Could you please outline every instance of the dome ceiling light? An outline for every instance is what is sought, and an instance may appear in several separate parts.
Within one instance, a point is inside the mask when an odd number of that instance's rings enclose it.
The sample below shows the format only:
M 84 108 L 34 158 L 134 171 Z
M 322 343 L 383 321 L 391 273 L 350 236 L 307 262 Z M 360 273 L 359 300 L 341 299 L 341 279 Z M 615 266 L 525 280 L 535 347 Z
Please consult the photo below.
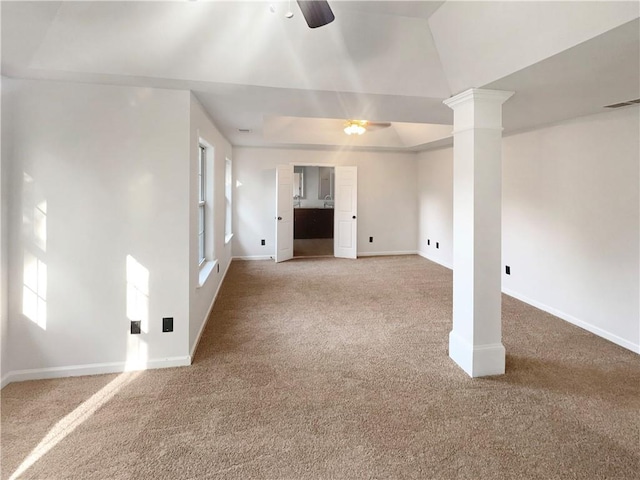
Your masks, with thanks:
M 348 135 L 361 135 L 365 133 L 368 122 L 364 120 L 348 120 L 345 124 L 344 132 Z

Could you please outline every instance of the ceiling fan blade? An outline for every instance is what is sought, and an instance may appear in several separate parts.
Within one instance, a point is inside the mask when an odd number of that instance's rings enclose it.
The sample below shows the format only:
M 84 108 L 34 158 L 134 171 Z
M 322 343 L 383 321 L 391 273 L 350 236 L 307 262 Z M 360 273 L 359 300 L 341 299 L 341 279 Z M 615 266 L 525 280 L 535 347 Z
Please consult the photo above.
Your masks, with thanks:
M 307 23 L 310 28 L 315 28 L 320 27 L 332 22 L 335 18 L 335 17 L 327 1 L 323 0 L 296 0 Z
M 367 130 L 376 130 L 390 127 L 392 123 L 388 122 L 368 122 L 366 126 Z

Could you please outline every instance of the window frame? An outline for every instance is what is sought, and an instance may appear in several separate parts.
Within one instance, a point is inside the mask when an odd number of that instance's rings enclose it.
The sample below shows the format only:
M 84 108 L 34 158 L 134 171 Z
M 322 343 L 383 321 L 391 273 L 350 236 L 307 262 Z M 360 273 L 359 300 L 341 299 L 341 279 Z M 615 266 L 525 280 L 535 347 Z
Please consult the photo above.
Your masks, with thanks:
M 198 264 L 200 268 L 206 261 L 206 245 L 207 237 L 206 232 L 207 228 L 206 207 L 206 200 L 207 194 L 206 183 L 207 179 L 206 170 L 207 151 L 208 147 L 201 141 L 199 142 L 198 157 L 198 227 L 197 231 L 198 241 Z
M 227 157 L 225 160 L 225 244 L 229 243 L 233 237 L 232 204 L 233 180 L 232 163 L 232 159 Z

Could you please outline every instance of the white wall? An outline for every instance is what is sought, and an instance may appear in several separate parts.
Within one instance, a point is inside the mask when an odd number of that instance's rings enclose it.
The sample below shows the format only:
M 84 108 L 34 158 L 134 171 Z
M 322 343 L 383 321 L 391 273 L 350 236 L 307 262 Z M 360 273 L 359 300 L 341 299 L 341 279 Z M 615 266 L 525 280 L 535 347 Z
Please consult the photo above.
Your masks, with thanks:
M 453 153 L 451 148 L 418 153 L 419 218 L 418 252 L 424 257 L 449 268 L 453 268 Z M 431 241 L 427 246 L 427 239 Z
M 219 132 L 195 96 L 191 93 L 190 104 L 190 136 L 189 217 L 191 234 L 189 240 L 189 306 L 190 310 L 189 351 L 193 354 L 202 331 L 206 323 L 207 317 L 231 259 L 231 242 L 225 243 L 225 173 L 226 157 L 233 161 L 231 145 Z M 211 229 L 207 229 L 207 235 L 211 242 L 210 246 L 213 251 L 208 258 L 211 262 L 217 259 L 217 264 L 210 264 L 204 268 L 213 268 L 200 287 L 199 277 L 200 269 L 198 262 L 198 238 L 197 234 L 198 216 L 198 163 L 200 138 L 213 148 L 213 162 L 207 166 L 207 180 L 213 183 L 212 195 L 213 211 L 207 211 L 207 217 L 215 219 Z
M 188 364 L 189 314 L 189 168 L 189 92 L 181 91 L 43 81 L 4 80 L 2 122 L 11 122 L 15 149 L 7 161 L 10 165 L 9 220 L 9 327 L 12 380 L 93 372 L 150 366 Z M 46 310 L 46 324 L 27 317 L 23 303 L 25 284 L 33 282 L 25 269 L 33 258 L 41 262 L 41 304 Z M 130 316 L 144 317 L 147 309 L 148 322 L 141 335 L 129 335 Z M 174 316 L 174 333 L 161 333 L 161 323 L 164 316 Z M 46 205 L 46 222 L 36 210 Z
M 640 353 L 639 270 L 639 197 L 640 125 L 638 107 L 634 107 L 576 119 L 534 131 L 511 136 L 505 139 L 503 154 L 503 261 L 511 267 L 511 275 L 502 277 L 504 290 L 554 312 Z
M 242 184 L 235 189 L 235 215 L 236 235 L 234 239 L 233 255 L 239 257 L 268 257 L 274 255 L 275 224 L 275 167 L 279 164 L 311 164 L 344 166 L 351 165 L 358 167 L 358 255 L 407 252 L 415 254 L 417 233 L 417 164 L 415 154 L 309 150 L 245 148 L 234 148 L 235 179 Z M 266 246 L 259 245 L 261 238 L 266 240 Z M 374 236 L 374 243 L 369 243 L 369 236 Z
M 503 275 L 503 291 L 633 350 L 640 353 L 640 266 L 639 130 L 640 126 L 638 107 L 632 107 L 580 118 L 535 130 L 504 137 L 503 144 L 503 232 L 502 250 L 503 264 L 511 266 L 511 276 Z M 420 223 L 420 241 L 433 232 L 452 232 L 452 187 L 451 167 L 454 154 L 450 148 L 421 154 L 419 159 L 421 208 Z M 443 265 L 451 261 L 445 244 Z M 420 245 L 421 252 L 432 258 L 433 252 Z
M 7 180 L 8 174 L 8 162 L 5 166 L 5 162 L 9 157 L 11 150 L 10 134 L 8 122 L 2 122 L 0 118 L 0 129 L 2 132 L 0 171 L 0 388 L 4 386 L 5 380 L 10 370 L 8 351 L 8 278 L 7 272 L 8 268 L 8 230 L 7 226 L 8 216 L 8 184 Z M 0 90 L 5 87 L 0 84 Z M 4 82 L 4 78 L 2 78 L 1 82 Z

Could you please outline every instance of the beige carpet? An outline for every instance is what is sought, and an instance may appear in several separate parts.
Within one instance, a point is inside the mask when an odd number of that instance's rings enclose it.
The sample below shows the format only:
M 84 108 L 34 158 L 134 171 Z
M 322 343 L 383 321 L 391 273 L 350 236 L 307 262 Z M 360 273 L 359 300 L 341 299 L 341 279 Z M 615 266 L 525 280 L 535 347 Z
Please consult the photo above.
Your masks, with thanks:
M 640 468 L 640 356 L 506 296 L 503 303 L 504 343 L 508 352 L 506 376 L 470 380 L 447 356 L 447 336 L 451 326 L 451 272 L 416 256 L 357 259 L 303 259 L 276 265 L 271 262 L 233 262 L 191 367 L 133 373 L 11 384 L 2 391 L 2 478 L 9 478 L 35 448 L 37 453 L 24 464 L 22 478 L 55 479 L 366 479 L 639 479 Z
M 334 238 L 329 239 L 294 239 L 294 257 L 325 256 L 334 256 Z

